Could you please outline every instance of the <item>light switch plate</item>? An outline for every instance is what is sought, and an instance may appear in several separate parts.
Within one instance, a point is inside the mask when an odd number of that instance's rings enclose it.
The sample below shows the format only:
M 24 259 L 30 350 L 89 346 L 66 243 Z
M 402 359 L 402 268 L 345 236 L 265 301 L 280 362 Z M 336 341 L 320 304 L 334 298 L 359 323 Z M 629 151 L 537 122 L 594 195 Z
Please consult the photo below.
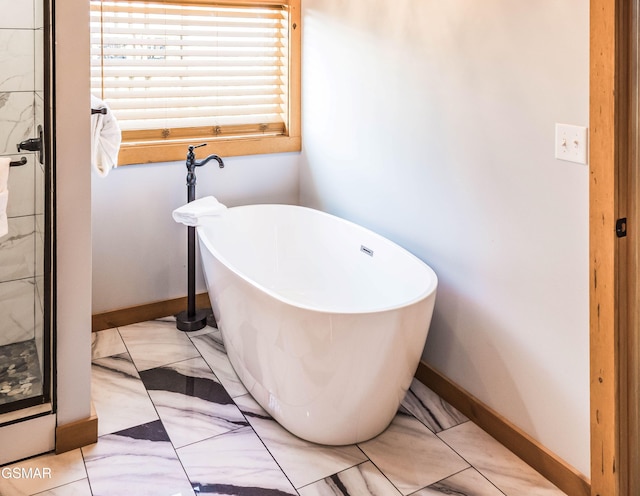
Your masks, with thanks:
M 588 158 L 588 129 L 584 127 L 557 123 L 555 137 L 555 156 L 557 159 L 574 162 L 582 164 L 587 164 Z

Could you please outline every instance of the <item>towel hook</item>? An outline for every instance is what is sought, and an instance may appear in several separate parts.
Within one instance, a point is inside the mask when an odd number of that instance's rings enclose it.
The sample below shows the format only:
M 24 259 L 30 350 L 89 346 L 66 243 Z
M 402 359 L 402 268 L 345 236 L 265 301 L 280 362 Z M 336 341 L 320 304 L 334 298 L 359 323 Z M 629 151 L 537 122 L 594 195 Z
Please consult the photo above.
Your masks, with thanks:
M 10 164 L 11 167 L 20 166 L 25 165 L 27 162 L 27 158 L 25 157 L 20 157 L 22 158 L 18 161 L 11 161 Z

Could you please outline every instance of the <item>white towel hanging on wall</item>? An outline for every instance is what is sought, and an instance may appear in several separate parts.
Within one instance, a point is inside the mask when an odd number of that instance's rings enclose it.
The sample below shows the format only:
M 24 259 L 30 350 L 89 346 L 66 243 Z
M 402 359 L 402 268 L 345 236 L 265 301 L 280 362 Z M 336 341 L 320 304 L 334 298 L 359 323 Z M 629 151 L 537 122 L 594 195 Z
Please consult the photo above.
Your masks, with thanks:
M 8 224 L 7 211 L 6 213 L 8 202 L 8 181 L 10 166 L 10 157 L 0 157 L 0 237 L 6 235 L 8 232 Z
M 106 114 L 98 113 L 92 113 L 91 117 L 92 137 L 91 156 L 92 166 L 100 177 L 106 177 L 111 169 L 117 167 L 118 155 L 121 143 L 121 130 L 115 117 L 106 103 L 91 94 L 91 109 L 98 109 L 107 108 Z

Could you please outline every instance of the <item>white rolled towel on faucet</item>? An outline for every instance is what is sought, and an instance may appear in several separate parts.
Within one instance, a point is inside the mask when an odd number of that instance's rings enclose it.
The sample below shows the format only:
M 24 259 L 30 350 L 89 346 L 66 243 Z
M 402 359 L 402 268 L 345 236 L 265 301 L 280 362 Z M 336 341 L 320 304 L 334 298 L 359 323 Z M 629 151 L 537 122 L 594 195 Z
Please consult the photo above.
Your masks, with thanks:
M 199 225 L 208 217 L 219 215 L 227 209 L 225 205 L 221 203 L 213 196 L 207 196 L 188 203 L 176 209 L 172 213 L 173 219 L 177 222 L 189 226 L 194 227 Z

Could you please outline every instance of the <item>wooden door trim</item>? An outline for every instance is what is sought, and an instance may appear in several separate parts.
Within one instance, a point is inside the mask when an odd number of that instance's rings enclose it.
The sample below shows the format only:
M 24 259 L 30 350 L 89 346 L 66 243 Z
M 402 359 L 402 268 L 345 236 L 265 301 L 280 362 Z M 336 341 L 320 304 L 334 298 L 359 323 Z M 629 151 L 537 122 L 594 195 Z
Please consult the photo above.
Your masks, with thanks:
M 591 492 L 592 496 L 626 496 L 629 492 L 631 449 L 630 435 L 634 424 L 632 403 L 638 398 L 631 393 L 637 381 L 629 372 L 633 368 L 634 354 L 629 352 L 635 341 L 633 314 L 633 278 L 626 278 L 631 260 L 631 235 L 619 238 L 616 233 L 616 220 L 626 217 L 632 219 L 628 204 L 634 196 L 631 187 L 630 159 L 633 155 L 631 127 L 632 82 L 634 13 L 639 1 L 626 2 L 622 0 L 590 0 L 590 212 L 589 216 L 590 232 L 590 304 Z

